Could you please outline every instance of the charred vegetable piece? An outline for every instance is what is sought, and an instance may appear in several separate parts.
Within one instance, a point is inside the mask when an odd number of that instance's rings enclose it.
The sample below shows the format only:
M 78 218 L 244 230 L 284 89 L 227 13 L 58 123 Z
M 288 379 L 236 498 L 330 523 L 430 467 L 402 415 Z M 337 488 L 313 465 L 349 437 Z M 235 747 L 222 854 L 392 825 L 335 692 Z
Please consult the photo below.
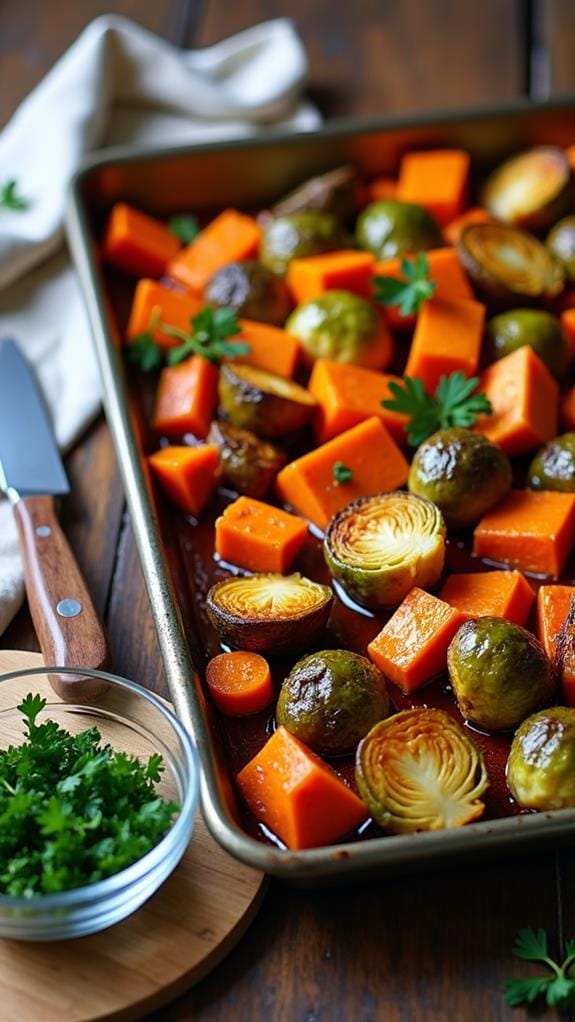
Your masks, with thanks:
M 240 494 L 257 498 L 263 497 L 270 487 L 277 474 L 286 462 L 286 455 L 270 443 L 261 440 L 253 433 L 235 426 L 227 422 L 213 421 L 210 427 L 207 440 L 211 444 L 216 444 L 219 448 L 220 466 L 223 482 Z
M 345 222 L 353 218 L 357 210 L 358 179 L 356 170 L 350 166 L 343 166 L 310 179 L 295 189 L 274 205 L 271 211 L 274 217 L 281 217 L 307 210 L 317 210 L 330 213 Z
M 448 526 L 459 528 L 472 524 L 500 500 L 511 487 L 512 478 L 510 462 L 504 453 L 483 435 L 464 428 L 451 428 L 436 432 L 419 446 L 412 461 L 408 483 L 411 492 L 432 500 L 442 513 Z
M 246 260 L 226 264 L 211 277 L 206 286 L 204 296 L 207 303 L 220 307 L 229 307 L 235 310 L 238 316 L 268 324 L 282 326 L 289 313 L 290 303 L 286 286 L 278 277 L 256 260 Z
M 459 724 L 448 714 L 438 709 L 418 708 L 401 712 L 377 724 L 361 742 L 357 750 L 356 763 L 356 783 L 361 796 L 378 824 L 393 833 L 403 834 L 459 827 L 481 816 L 484 810 L 483 795 L 488 787 L 488 776 L 481 752 Z
M 450 679 L 460 710 L 465 719 L 480 728 L 490 731 L 500 731 L 516 727 L 529 715 L 552 701 L 556 690 L 556 681 L 553 667 L 540 642 L 527 630 L 501 618 L 483 617 L 463 623 L 448 648 L 448 667 Z
M 392 343 L 388 328 L 375 307 L 366 299 L 347 291 L 331 290 L 295 308 L 286 323 L 286 331 L 300 340 L 305 361 L 310 365 L 319 357 L 374 369 L 385 368 L 391 359 Z
M 563 149 L 551 146 L 541 146 L 513 156 L 494 171 L 486 182 L 483 192 L 483 204 L 497 219 L 518 227 L 536 231 L 545 230 L 566 212 L 569 202 L 569 184 L 571 177 L 571 168 L 566 154 Z
M 513 740 L 507 766 L 507 783 L 513 796 L 520 806 L 527 809 L 550 810 L 575 806 L 575 709 L 557 705 L 530 716 L 519 728 Z
M 552 490 L 571 493 L 575 492 L 575 432 L 569 432 L 555 438 L 548 443 L 540 450 L 531 463 L 528 474 L 528 486 L 534 490 Z
M 561 625 L 555 639 L 555 645 L 553 661 L 560 685 L 561 695 L 561 701 L 570 706 L 574 706 L 575 676 L 575 600 L 572 596 L 566 616 Z
M 470 277 L 480 299 L 493 309 L 503 309 L 554 297 L 562 290 L 564 283 L 563 267 L 533 235 L 502 223 L 473 223 L 461 232 L 457 246 L 460 261 Z
M 567 278 L 570 283 L 575 283 L 575 215 L 570 215 L 562 219 L 552 228 L 547 237 L 546 242 L 547 247 L 554 257 L 562 264 Z
M 322 755 L 333 756 L 354 751 L 358 743 L 374 724 L 386 717 L 391 709 L 383 675 L 368 659 L 355 653 L 344 650 L 327 650 L 306 656 L 298 661 L 283 683 L 277 704 L 276 717 L 278 724 L 283 725 L 314 751 Z
M 361 605 L 372 608 L 397 606 L 415 585 L 425 589 L 435 584 L 441 575 L 445 554 L 445 524 L 440 510 L 430 501 L 403 490 L 358 499 L 349 504 L 334 516 L 328 526 L 324 542 L 324 556 L 333 576 L 351 598 Z
M 562 380 L 566 375 L 571 359 L 569 346 L 557 318 L 547 311 L 535 309 L 515 309 L 500 314 L 490 319 L 487 324 L 484 350 L 486 361 L 493 362 L 524 346 L 530 346 L 558 380 Z
M 380 260 L 390 259 L 403 254 L 412 254 L 439 247 L 444 244 L 440 228 L 434 219 L 423 206 L 390 199 L 374 202 L 367 206 L 359 216 L 356 227 L 356 241 L 359 246 L 371 252 Z
M 260 436 L 272 438 L 284 436 L 299 430 L 310 421 L 318 403 L 310 392 L 292 381 L 250 366 L 225 364 L 221 368 L 219 384 L 219 397 L 222 408 L 233 425 L 251 430 Z
M 212 624 L 226 644 L 249 651 L 276 653 L 303 649 L 318 635 L 327 622 L 333 598 L 330 588 L 310 580 L 297 573 L 287 576 L 271 573 L 226 579 L 212 586 L 207 597 L 207 613 Z
M 276 275 L 283 276 L 286 272 L 291 259 L 304 257 L 349 247 L 349 240 L 341 222 L 332 213 L 315 210 L 304 210 L 272 219 L 265 225 L 260 247 L 260 262 Z

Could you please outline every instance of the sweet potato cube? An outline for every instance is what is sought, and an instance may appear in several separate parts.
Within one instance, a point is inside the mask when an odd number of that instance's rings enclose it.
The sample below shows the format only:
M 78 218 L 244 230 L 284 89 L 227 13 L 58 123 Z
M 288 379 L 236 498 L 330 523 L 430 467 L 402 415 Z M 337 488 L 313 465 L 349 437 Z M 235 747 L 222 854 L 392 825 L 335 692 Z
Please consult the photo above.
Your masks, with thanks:
M 455 149 L 415 151 L 406 153 L 401 160 L 396 196 L 401 201 L 414 203 L 424 206 L 440 225 L 446 225 L 462 212 L 466 206 L 470 160 L 469 153 Z
M 405 372 L 409 376 L 422 378 L 428 394 L 434 392 L 442 375 L 447 375 L 458 370 L 471 377 L 476 371 L 479 363 L 486 307 L 474 301 L 451 301 L 434 297 L 423 305 L 419 313 Z
M 407 415 L 382 408 L 381 402 L 392 397 L 389 387 L 389 382 L 401 383 L 400 377 L 367 369 L 363 367 L 317 358 L 307 387 L 319 403 L 314 424 L 316 437 L 319 443 L 323 443 L 372 416 L 378 416 L 398 444 L 406 444 Z
M 130 274 L 137 276 L 160 276 L 165 270 L 168 261 L 174 257 L 181 247 L 179 239 L 169 231 L 165 224 L 124 203 L 117 203 L 112 210 L 107 225 L 103 243 L 103 256 L 106 261 Z
M 575 540 L 575 495 L 549 491 L 539 492 L 512 490 L 498 505 L 481 519 L 474 532 L 474 555 L 496 562 L 508 564 L 521 570 L 541 575 L 555 576 L 559 574 Z
M 153 427 L 157 434 L 173 438 L 177 438 L 187 433 L 191 433 L 199 439 L 205 439 L 217 406 L 217 392 L 219 375 L 217 367 L 202 356 L 194 355 L 177 365 L 164 368 L 161 373 L 157 391 L 153 420 Z
M 268 372 L 287 378 L 292 378 L 297 366 L 300 350 L 300 343 L 298 339 L 279 327 L 244 319 L 240 321 L 241 333 L 230 340 L 248 343 L 251 349 L 249 354 L 234 357 L 228 361 L 251 365 Z
M 354 250 L 341 250 L 335 252 L 295 259 L 290 263 L 286 279 L 287 285 L 296 304 L 303 303 L 316 297 L 328 290 L 346 290 L 367 298 L 372 296 L 372 278 L 375 259 L 372 253 Z
M 479 390 L 484 391 L 491 402 L 493 410 L 491 415 L 478 417 L 475 429 L 485 435 L 507 454 L 513 456 L 530 452 L 556 436 L 559 392 L 558 386 L 548 369 L 529 346 L 524 346 L 490 365 L 480 376 Z
M 219 462 L 219 453 L 217 445 L 206 444 L 194 447 L 186 446 L 170 446 L 162 449 L 149 456 L 148 460 L 154 474 L 171 500 L 190 514 L 199 515 L 209 501 L 216 487 Z
M 223 266 L 230 262 L 247 259 L 256 255 L 261 235 L 261 229 L 253 218 L 229 208 L 219 214 L 187 247 L 183 249 L 168 263 L 167 274 L 194 292 L 202 292 L 210 277 Z
M 441 672 L 446 668 L 448 646 L 458 628 L 467 619 L 460 611 L 418 587 L 414 587 L 371 643 L 367 647 L 368 654 L 377 667 L 405 693 L 412 692 Z
M 286 572 L 302 549 L 307 539 L 307 526 L 300 518 L 252 498 L 241 496 L 227 507 L 216 522 L 215 550 L 222 560 L 255 572 Z
M 196 315 L 202 307 L 201 300 L 189 294 L 181 294 L 151 279 L 141 279 L 136 286 L 130 316 L 127 327 L 127 339 L 131 340 L 141 333 L 149 330 L 151 319 L 156 309 L 159 310 L 161 321 L 170 326 L 189 331 L 192 317 Z M 152 335 L 157 345 L 164 350 L 179 346 L 182 342 L 178 339 L 168 335 L 158 328 L 152 331 Z
M 295 850 L 331 844 L 357 828 L 369 815 L 366 806 L 333 770 L 281 725 L 261 750 L 237 775 L 238 787 L 251 812 L 290 849 Z
M 454 248 L 450 247 L 445 247 L 432 250 L 426 253 L 429 267 L 429 277 L 435 284 L 434 298 L 444 299 L 448 301 L 473 300 L 474 294 Z M 402 316 L 396 305 L 384 308 L 385 319 L 392 328 L 399 328 L 413 325 L 416 320 L 416 315 Z M 374 269 L 374 275 L 401 278 L 401 266 L 402 258 L 393 258 L 376 263 Z
M 458 610 L 468 619 L 484 616 L 500 617 L 524 627 L 528 619 L 535 597 L 532 587 L 519 571 L 488 571 L 471 573 L 453 574 L 448 578 L 439 595 L 441 599 Z
M 537 594 L 537 635 L 551 660 L 553 660 L 555 653 L 557 636 L 569 612 L 572 598 L 575 594 L 575 587 L 560 585 L 541 585 Z

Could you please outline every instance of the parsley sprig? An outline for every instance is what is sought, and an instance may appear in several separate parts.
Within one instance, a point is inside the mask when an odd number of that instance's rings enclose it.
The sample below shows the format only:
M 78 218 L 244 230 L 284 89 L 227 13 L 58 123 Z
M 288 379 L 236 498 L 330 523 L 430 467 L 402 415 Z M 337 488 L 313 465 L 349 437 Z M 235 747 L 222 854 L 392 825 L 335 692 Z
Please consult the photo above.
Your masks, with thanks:
M 148 372 L 158 367 L 162 360 L 162 353 L 153 336 L 155 330 L 160 329 L 165 335 L 179 339 L 182 343 L 168 352 L 167 360 L 169 365 L 176 365 L 192 354 L 197 354 L 217 364 L 221 358 L 250 354 L 250 345 L 244 342 L 236 342 L 228 340 L 242 331 L 234 309 L 228 308 L 214 308 L 207 306 L 191 319 L 191 329 L 187 331 L 170 325 L 161 321 L 161 311 L 159 307 L 154 308 L 147 330 L 135 337 L 128 347 L 128 356 L 143 372 Z
M 185 245 L 190 244 L 197 236 L 201 232 L 197 218 L 192 215 L 175 215 L 170 218 L 168 222 L 168 230 L 180 240 Z
M 333 469 L 333 479 L 336 484 L 345 484 L 351 481 L 353 477 L 353 470 L 340 461 L 338 460 L 334 462 Z
M 492 414 L 492 405 L 484 392 L 474 393 L 479 382 L 479 377 L 467 378 L 463 372 L 457 371 L 447 376 L 442 376 L 433 397 L 426 393 L 422 379 L 406 376 L 401 384 L 390 382 L 389 389 L 394 398 L 380 401 L 385 409 L 405 414 L 409 417 L 408 440 L 412 446 L 417 446 L 436 430 L 451 427 L 469 427 L 473 425 L 480 414 Z
M 512 952 L 517 958 L 544 963 L 550 971 L 549 975 L 530 978 L 518 978 L 509 980 L 506 984 L 504 994 L 506 1003 L 514 1007 L 526 1003 L 531 1004 L 543 996 L 548 1006 L 563 1010 L 575 1004 L 575 979 L 571 974 L 575 961 L 575 940 L 565 941 L 565 958 L 560 965 L 551 958 L 548 952 L 548 942 L 545 930 L 524 929 L 519 932 Z
M 406 317 L 417 313 L 425 301 L 432 297 L 437 286 L 429 277 L 429 264 L 427 256 L 424 252 L 420 252 L 413 261 L 406 259 L 401 260 L 401 271 L 403 279 L 390 276 L 378 276 L 374 277 L 375 299 L 386 306 L 397 306 L 401 315 Z
M 18 186 L 16 179 L 12 179 L 0 185 L 0 209 L 4 209 L 15 212 L 25 211 L 29 205 L 29 201 L 19 194 L 17 190 Z

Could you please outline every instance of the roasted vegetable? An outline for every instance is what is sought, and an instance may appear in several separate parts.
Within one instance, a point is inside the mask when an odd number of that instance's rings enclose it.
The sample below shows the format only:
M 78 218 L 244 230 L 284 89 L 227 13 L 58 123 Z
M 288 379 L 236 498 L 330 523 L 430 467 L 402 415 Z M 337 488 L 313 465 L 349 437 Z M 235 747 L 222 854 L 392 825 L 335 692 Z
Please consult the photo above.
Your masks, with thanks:
M 460 710 L 465 719 L 482 729 L 490 731 L 500 731 L 516 727 L 529 715 L 552 701 L 556 690 L 556 682 L 553 667 L 540 642 L 526 629 L 497 617 L 483 617 L 463 623 L 448 648 L 448 667 L 450 679 Z
M 333 599 L 331 589 L 295 573 L 288 576 L 277 574 L 260 574 L 226 579 L 215 584 L 209 591 L 206 604 L 208 616 L 223 642 L 241 649 L 259 652 L 277 653 L 304 649 L 326 624 Z
M 371 252 L 380 260 L 392 258 L 399 255 L 418 252 L 443 246 L 443 239 L 439 226 L 423 206 L 389 199 L 375 202 L 367 206 L 359 216 L 356 227 L 356 239 L 359 246 Z
M 282 326 L 290 310 L 290 303 L 287 289 L 283 281 L 256 260 L 247 260 L 225 264 L 208 280 L 204 294 L 207 303 L 220 307 L 232 307 L 239 316 L 259 322 Z
M 255 257 L 261 236 L 261 228 L 253 218 L 233 209 L 228 209 L 223 211 L 203 229 L 191 243 L 169 261 L 166 273 L 192 292 L 202 293 L 211 277 L 222 267 L 231 262 Z
M 390 703 L 383 676 L 375 666 L 363 656 L 344 650 L 328 650 L 310 654 L 298 661 L 284 681 L 279 696 L 276 712 L 276 720 L 317 753 L 329 756 L 354 751 L 358 743 L 374 724 L 388 716 Z
M 448 714 L 438 709 L 418 708 L 401 712 L 377 724 L 361 742 L 357 750 L 356 763 L 356 779 L 358 790 L 377 823 L 393 833 L 406 834 L 461 826 L 481 816 L 484 810 L 482 796 L 488 788 L 488 776 L 481 752 L 459 724 Z
M 264 658 L 260 654 L 246 651 L 235 651 L 221 654 L 209 660 L 206 669 L 206 682 L 212 698 L 215 704 L 221 712 L 230 717 L 240 717 L 258 713 L 271 703 L 274 697 L 273 683 L 269 666 Z
M 264 573 L 271 572 L 285 573 L 290 570 L 294 561 L 305 545 L 308 533 L 307 525 L 296 515 L 246 496 L 241 496 L 226 507 L 215 523 L 215 552 L 220 559 L 249 571 Z
M 479 387 L 484 393 L 491 406 L 491 414 L 478 416 L 476 428 L 496 444 L 509 456 L 531 453 L 557 434 L 559 388 L 556 380 L 529 345 L 520 348 L 490 365 L 480 374 Z
M 539 575 L 556 576 L 560 574 L 569 554 L 575 543 L 575 495 L 551 491 L 537 492 L 526 490 L 511 490 L 496 507 L 486 514 L 475 528 L 473 552 L 476 556 Z
M 531 463 L 528 474 L 528 486 L 534 490 L 552 490 L 571 493 L 575 492 L 575 432 L 569 432 L 555 438 L 548 443 L 540 450 Z
M 533 235 L 502 223 L 488 222 L 469 225 L 461 232 L 457 245 L 460 260 L 471 279 L 478 297 L 493 309 L 503 309 L 554 297 L 563 289 L 564 275 L 562 266 Z
M 571 170 L 565 150 L 551 146 L 540 146 L 513 156 L 496 169 L 487 180 L 483 190 L 483 202 L 487 209 L 498 219 L 515 226 L 537 231 L 545 230 L 567 211 L 569 200 L 569 184 L 571 177 Z
M 341 362 L 359 365 L 374 369 L 382 369 L 388 365 L 392 354 L 392 343 L 389 331 L 382 317 L 374 306 L 366 299 L 347 291 L 331 290 L 295 308 L 286 323 L 286 330 L 300 341 L 306 362 L 311 365 L 316 358 L 325 358 Z
M 357 210 L 358 179 L 356 170 L 350 166 L 342 166 L 318 176 L 311 178 L 295 189 L 274 205 L 271 211 L 274 217 L 281 217 L 306 210 L 317 210 L 330 213 L 345 222 L 353 218 Z
M 442 513 L 448 526 L 460 528 L 471 524 L 497 503 L 510 488 L 512 479 L 509 460 L 498 447 L 481 434 L 464 428 L 451 428 L 437 431 L 419 446 L 412 461 L 408 482 L 410 492 L 432 500 Z
M 524 721 L 514 737 L 507 765 L 507 781 L 510 791 L 520 806 L 530 809 L 549 810 L 575 806 L 575 709 L 557 705 L 534 714 Z
M 569 347 L 557 318 L 547 311 L 534 309 L 514 309 L 500 314 L 490 319 L 487 324 L 484 350 L 486 362 L 493 362 L 524 346 L 530 346 L 558 380 L 562 380 L 566 375 L 571 359 Z
M 219 450 L 222 481 L 238 493 L 257 498 L 263 497 L 270 487 L 277 474 L 286 462 L 286 455 L 271 443 L 261 440 L 253 433 L 227 422 L 215 421 L 210 426 L 207 439 L 208 443 L 217 445 Z
M 275 274 L 281 276 L 285 274 L 292 259 L 326 252 L 348 247 L 349 239 L 340 221 L 332 213 L 315 210 L 305 210 L 273 218 L 265 225 L 260 247 L 260 262 Z
M 225 364 L 221 369 L 219 383 L 219 397 L 222 408 L 233 425 L 252 430 L 260 436 L 274 438 L 290 434 L 300 429 L 311 420 L 317 404 L 311 393 L 292 381 L 250 366 Z
M 439 510 L 431 501 L 403 491 L 392 492 L 361 498 L 349 504 L 334 516 L 328 526 L 324 542 L 324 554 L 330 570 L 347 594 L 361 605 L 372 608 L 397 606 L 415 585 L 425 589 L 435 584 L 441 575 L 445 553 L 445 523 Z
M 570 215 L 557 222 L 547 236 L 546 243 L 547 247 L 554 257 L 562 264 L 567 279 L 571 284 L 575 283 L 575 215 Z

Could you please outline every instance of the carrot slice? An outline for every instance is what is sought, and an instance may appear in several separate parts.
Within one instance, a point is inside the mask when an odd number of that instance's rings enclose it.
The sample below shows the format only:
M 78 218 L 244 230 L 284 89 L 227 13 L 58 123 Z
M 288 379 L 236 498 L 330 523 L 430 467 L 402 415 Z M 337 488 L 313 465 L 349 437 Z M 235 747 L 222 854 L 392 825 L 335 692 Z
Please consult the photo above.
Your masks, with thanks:
M 282 377 L 291 379 L 295 373 L 300 353 L 300 343 L 298 339 L 280 328 L 270 325 L 244 319 L 240 321 L 241 327 L 241 334 L 233 337 L 233 341 L 241 341 L 250 345 L 250 353 L 225 360 L 243 364 L 247 364 Z
M 189 513 L 199 515 L 209 501 L 216 487 L 219 461 L 219 450 L 217 445 L 206 445 L 194 447 L 186 446 L 169 446 L 158 451 L 149 456 L 148 461 L 160 484 L 172 501 Z
M 218 399 L 217 394 L 219 375 L 217 367 L 201 356 L 193 355 L 178 365 L 164 368 L 161 373 L 156 398 L 153 420 L 153 428 L 159 434 L 174 439 L 189 432 L 201 440 L 205 438 L 216 409 Z
M 464 228 L 472 224 L 492 222 L 494 218 L 487 209 L 480 207 L 471 207 L 453 220 L 448 225 L 444 227 L 443 233 L 446 240 L 451 245 L 455 246 L 459 239 L 461 233 Z
M 406 441 L 406 426 L 408 419 L 406 415 L 383 408 L 381 401 L 392 397 L 389 387 L 390 382 L 401 383 L 399 377 L 353 365 L 317 358 L 307 387 L 319 403 L 314 425 L 316 437 L 319 443 L 323 443 L 372 416 L 377 416 L 389 431 L 396 443 L 404 445 Z
M 466 204 L 470 161 L 470 155 L 463 150 L 452 149 L 405 153 L 401 161 L 396 196 L 397 200 L 423 205 L 441 226 L 447 224 L 462 212 Z
M 167 273 L 172 277 L 194 292 L 202 292 L 209 278 L 219 269 L 228 263 L 250 258 L 256 254 L 261 235 L 261 229 L 253 218 L 229 208 L 218 215 L 207 227 L 203 229 L 194 241 L 171 259 L 167 267 Z
M 466 376 L 472 376 L 477 369 L 480 355 L 486 307 L 474 301 L 450 301 L 440 298 L 433 298 L 424 304 L 419 313 L 405 372 L 409 376 L 422 378 L 427 391 L 433 394 L 442 375 L 447 375 L 457 370 L 463 371 Z
M 223 560 L 255 572 L 286 572 L 302 549 L 307 539 L 307 527 L 300 519 L 293 515 L 252 498 L 241 496 L 227 507 L 216 522 L 215 551 Z
M 354 250 L 334 252 L 292 260 L 288 268 L 286 282 L 295 304 L 303 303 L 316 297 L 328 290 L 346 290 L 367 298 L 372 296 L 372 277 L 375 259 L 371 253 Z
M 474 555 L 502 563 L 506 563 L 525 571 L 545 575 L 558 576 L 575 541 L 575 495 L 550 491 L 539 492 L 512 490 L 494 509 L 486 514 L 476 527 L 474 534 Z
M 505 453 L 512 456 L 529 452 L 539 447 L 557 435 L 558 385 L 547 368 L 530 346 L 524 346 L 489 366 L 480 376 L 479 390 L 484 391 L 491 402 L 493 409 L 492 415 L 479 417 L 475 428 L 501 447 Z
M 262 749 L 243 769 L 237 776 L 237 782 L 241 793 L 252 813 L 289 848 L 295 850 L 331 844 L 356 828 L 370 815 L 365 805 L 334 771 L 284 727 L 280 726 Z
M 536 632 L 539 639 L 543 645 L 548 656 L 553 661 L 555 657 L 557 637 L 560 630 L 566 619 L 570 609 L 572 599 L 575 594 L 575 587 L 560 585 L 541 585 L 537 594 L 537 619 Z
M 521 573 L 517 571 L 489 571 L 450 575 L 438 597 L 460 611 L 467 619 L 488 616 L 500 617 L 524 627 L 528 619 L 535 597 L 533 589 Z
M 452 606 L 419 588 L 414 587 L 379 633 L 367 647 L 368 654 L 378 668 L 406 693 L 412 692 L 446 668 L 448 646 L 459 626 L 466 620 L 465 616 Z
M 130 316 L 127 327 L 127 339 L 131 340 L 141 333 L 149 330 L 151 318 L 156 309 L 159 310 L 161 320 L 168 325 L 184 330 L 189 330 L 191 320 L 200 310 L 203 304 L 200 299 L 188 294 L 181 294 L 163 286 L 154 280 L 141 279 L 136 286 Z M 180 345 L 181 341 L 166 334 L 160 329 L 155 329 L 151 333 L 157 345 L 164 350 Z
M 426 253 L 429 267 L 429 279 L 435 283 L 434 298 L 444 299 L 448 301 L 473 300 L 474 294 L 454 248 L 450 247 L 445 247 L 432 250 Z M 416 315 L 403 316 L 397 307 L 391 306 L 383 309 L 388 325 L 393 328 L 411 327 L 416 321 Z M 401 258 L 393 258 L 376 263 L 374 269 L 374 275 L 401 278 Z
M 208 664 L 206 670 L 206 681 L 215 705 L 225 715 L 233 717 L 246 716 L 260 712 L 273 701 L 274 693 L 270 668 L 264 657 L 257 653 L 246 651 L 235 651 L 215 656 Z
M 168 229 L 162 222 L 139 211 L 124 203 L 117 203 L 112 209 L 107 225 L 103 243 L 103 257 L 109 263 L 131 274 L 138 276 L 160 276 L 165 270 L 168 261 L 174 257 L 181 247 L 180 241 Z

